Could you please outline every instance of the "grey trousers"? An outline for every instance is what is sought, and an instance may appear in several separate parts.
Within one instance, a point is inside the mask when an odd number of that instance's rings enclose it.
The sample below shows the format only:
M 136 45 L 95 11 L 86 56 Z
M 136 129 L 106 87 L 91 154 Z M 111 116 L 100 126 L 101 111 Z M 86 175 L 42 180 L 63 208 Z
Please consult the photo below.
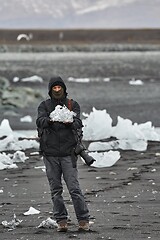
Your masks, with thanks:
M 68 215 L 67 209 L 66 209 L 63 198 L 62 194 L 63 192 L 62 177 L 62 175 L 65 182 L 72 200 L 77 219 L 78 221 L 83 220 L 89 220 L 89 211 L 80 187 L 78 179 L 78 173 L 77 168 L 73 168 L 71 158 L 71 156 L 61 157 L 56 157 L 49 156 L 42 158 L 44 159 L 44 163 L 46 167 L 46 172 L 50 187 L 52 200 L 53 202 L 53 213 L 55 218 L 58 223 L 62 220 L 67 219 Z

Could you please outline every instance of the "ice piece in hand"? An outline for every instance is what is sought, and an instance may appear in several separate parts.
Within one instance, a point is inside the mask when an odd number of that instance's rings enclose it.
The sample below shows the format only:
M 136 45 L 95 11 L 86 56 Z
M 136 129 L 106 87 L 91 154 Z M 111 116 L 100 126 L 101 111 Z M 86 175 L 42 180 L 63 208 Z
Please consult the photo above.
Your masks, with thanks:
M 76 112 L 75 114 L 74 112 L 69 110 L 64 104 L 64 106 L 58 105 L 54 108 L 56 109 L 50 113 L 50 119 L 51 117 L 52 121 L 65 122 L 73 122 L 73 117 L 76 116 Z

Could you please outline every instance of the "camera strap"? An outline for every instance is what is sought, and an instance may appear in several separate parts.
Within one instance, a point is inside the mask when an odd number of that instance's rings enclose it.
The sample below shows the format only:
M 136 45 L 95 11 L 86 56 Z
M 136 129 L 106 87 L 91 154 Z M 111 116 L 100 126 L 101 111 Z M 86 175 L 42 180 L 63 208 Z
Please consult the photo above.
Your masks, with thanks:
M 72 99 L 68 99 L 68 108 L 71 112 L 72 110 Z

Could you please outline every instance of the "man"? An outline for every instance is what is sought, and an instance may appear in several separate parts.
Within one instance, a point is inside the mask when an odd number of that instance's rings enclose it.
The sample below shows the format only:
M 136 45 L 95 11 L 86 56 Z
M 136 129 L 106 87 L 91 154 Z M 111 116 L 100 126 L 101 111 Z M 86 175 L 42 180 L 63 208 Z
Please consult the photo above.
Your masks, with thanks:
M 73 161 L 72 152 L 76 145 L 76 139 L 74 135 L 73 130 L 82 129 L 82 123 L 80 119 L 80 108 L 79 104 L 75 101 L 67 98 L 66 86 L 63 80 L 58 76 L 50 79 L 48 86 L 48 93 L 50 98 L 45 101 L 41 102 L 38 108 L 38 116 L 36 122 L 38 129 L 40 129 L 40 148 L 43 155 L 44 162 L 46 167 L 46 172 L 50 187 L 53 204 L 53 213 L 56 220 L 58 224 L 58 231 L 62 232 L 66 232 L 68 229 L 67 221 L 68 215 L 67 210 L 65 206 L 62 194 L 63 190 L 62 181 L 62 174 L 67 187 L 69 192 L 71 196 L 79 226 L 79 230 L 89 231 L 89 212 L 81 190 L 79 185 L 77 173 L 77 166 Z M 61 122 L 53 121 L 50 117 L 50 113 L 56 109 L 54 108 L 58 105 L 69 107 L 71 104 L 72 110 L 77 115 L 73 117 L 73 122 Z

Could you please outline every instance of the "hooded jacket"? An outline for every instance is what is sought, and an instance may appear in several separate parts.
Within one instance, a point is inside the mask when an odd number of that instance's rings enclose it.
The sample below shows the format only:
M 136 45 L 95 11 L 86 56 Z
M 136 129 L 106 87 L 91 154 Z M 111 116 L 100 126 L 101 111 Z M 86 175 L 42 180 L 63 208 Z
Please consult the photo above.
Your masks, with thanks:
M 40 149 L 43 155 L 50 156 L 61 157 L 71 155 L 71 153 L 73 149 L 76 145 L 76 139 L 74 135 L 73 130 L 74 128 L 74 130 L 82 128 L 82 122 L 80 119 L 80 107 L 78 103 L 72 99 L 71 102 L 72 107 L 72 111 L 76 113 L 73 123 L 66 124 L 64 123 L 58 122 L 54 122 L 50 121 L 50 117 L 49 116 L 52 111 L 54 111 L 56 106 L 59 105 L 68 107 L 68 104 L 69 100 L 67 97 L 66 86 L 63 80 L 59 77 L 54 77 L 56 78 L 51 78 L 48 85 L 48 89 L 49 99 L 46 100 L 41 102 L 38 108 L 38 115 L 36 120 L 36 124 L 38 129 L 40 133 Z M 64 91 L 64 95 L 63 98 L 59 99 L 54 99 L 52 96 L 51 91 L 53 86 L 56 86 L 54 85 L 59 85 L 63 87 Z

